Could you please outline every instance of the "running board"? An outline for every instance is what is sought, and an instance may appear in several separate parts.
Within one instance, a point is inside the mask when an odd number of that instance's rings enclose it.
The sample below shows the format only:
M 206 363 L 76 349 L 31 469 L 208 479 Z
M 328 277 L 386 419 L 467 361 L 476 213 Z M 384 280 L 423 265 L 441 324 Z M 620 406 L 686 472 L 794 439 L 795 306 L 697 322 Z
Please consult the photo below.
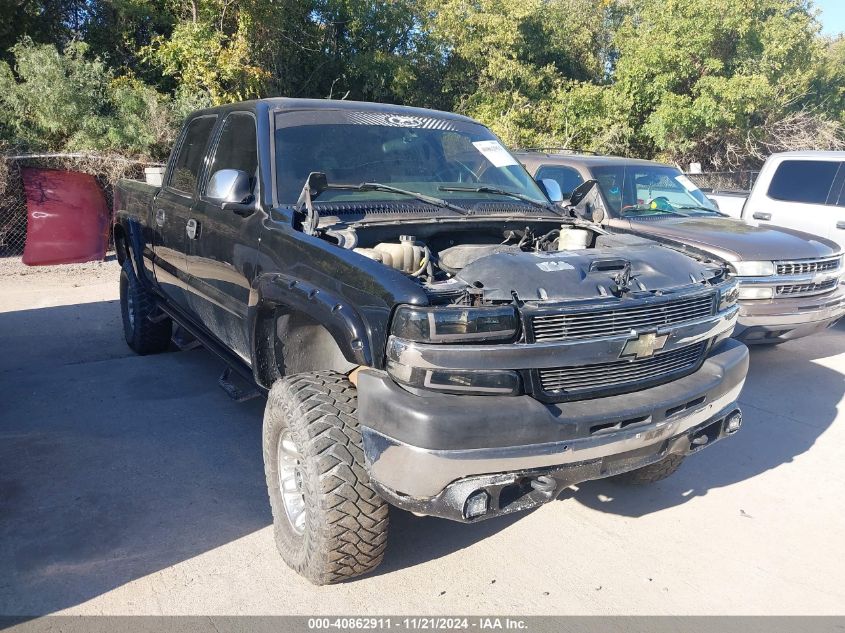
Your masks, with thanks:
M 201 342 L 186 329 L 181 325 L 177 323 L 171 338 L 172 343 L 181 351 L 188 351 L 202 346 Z
M 259 397 L 261 394 L 257 389 L 248 387 L 245 389 L 238 387 L 232 380 L 232 368 L 227 366 L 217 381 L 219 385 L 233 401 L 240 403 Z
M 217 356 L 226 364 L 226 368 L 217 383 L 237 402 L 242 402 L 266 393 L 260 386 L 255 383 L 251 368 L 235 355 L 218 343 L 215 339 L 182 315 L 180 310 L 160 299 L 158 303 L 161 310 L 167 314 L 202 346 Z M 231 382 L 232 371 L 239 376 L 247 387 L 241 388 Z

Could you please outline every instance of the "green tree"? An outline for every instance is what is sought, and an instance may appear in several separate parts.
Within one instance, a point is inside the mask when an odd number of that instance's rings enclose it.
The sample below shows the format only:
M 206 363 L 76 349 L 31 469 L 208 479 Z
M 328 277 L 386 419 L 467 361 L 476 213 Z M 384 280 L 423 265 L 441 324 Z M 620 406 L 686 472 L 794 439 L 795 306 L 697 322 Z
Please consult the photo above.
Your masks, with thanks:
M 605 78 L 610 43 L 603 30 L 616 4 L 586 0 L 526 0 L 516 3 L 505 0 L 448 0 L 431 3 L 426 23 L 439 47 L 446 65 L 441 89 L 451 97 L 456 108 L 491 125 L 498 134 L 511 144 L 531 144 L 556 140 L 562 124 L 554 122 L 562 103 L 571 97 L 597 108 L 604 97 L 597 91 L 585 86 L 586 82 L 601 83 Z
M 757 158 L 762 146 L 768 150 L 791 144 L 783 138 L 774 142 L 782 123 L 802 111 L 805 122 L 826 123 L 825 112 L 805 110 L 814 100 L 814 81 L 822 66 L 824 51 L 818 34 L 819 26 L 805 0 L 699 0 L 693 3 L 679 0 L 640 0 L 616 36 L 619 52 L 614 88 L 629 106 L 628 126 L 635 131 L 631 149 L 641 155 L 655 155 L 681 162 L 696 159 L 714 166 L 738 166 Z
M 87 46 L 80 42 L 70 43 L 61 54 L 53 45 L 41 45 L 25 40 L 11 49 L 15 60 L 14 72 L 6 62 L 0 62 L 0 129 L 6 143 L 21 149 L 43 151 L 113 150 L 135 155 L 159 157 L 164 153 L 172 137 L 173 122 L 168 100 L 145 84 L 129 77 L 118 78 L 98 59 L 86 59 Z

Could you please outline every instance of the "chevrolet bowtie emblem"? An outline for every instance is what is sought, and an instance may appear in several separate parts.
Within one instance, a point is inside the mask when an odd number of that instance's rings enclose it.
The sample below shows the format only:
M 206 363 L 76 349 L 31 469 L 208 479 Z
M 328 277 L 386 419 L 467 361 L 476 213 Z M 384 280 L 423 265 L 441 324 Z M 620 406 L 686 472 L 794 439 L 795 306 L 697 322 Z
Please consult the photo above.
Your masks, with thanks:
M 637 358 L 643 358 L 650 357 L 657 351 L 663 349 L 669 337 L 668 333 L 664 335 L 659 335 L 655 333 L 647 333 L 645 334 L 640 334 L 637 338 L 627 341 L 619 358 L 621 358 L 633 356 Z

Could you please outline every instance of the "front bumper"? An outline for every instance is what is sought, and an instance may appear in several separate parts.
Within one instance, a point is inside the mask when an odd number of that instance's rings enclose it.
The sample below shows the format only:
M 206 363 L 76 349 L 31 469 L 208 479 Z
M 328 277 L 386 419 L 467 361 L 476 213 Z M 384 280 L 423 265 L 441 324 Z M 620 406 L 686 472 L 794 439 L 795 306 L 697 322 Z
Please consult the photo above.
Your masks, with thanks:
M 767 300 L 739 301 L 739 319 L 733 337 L 747 344 L 763 344 L 779 342 L 800 338 L 830 327 L 845 315 L 845 284 L 840 284 L 834 291 L 826 294 L 805 297 L 779 298 Z
M 464 508 L 468 496 L 480 489 L 496 494 L 483 518 L 520 510 L 551 500 L 563 488 L 582 481 L 625 472 L 659 460 L 671 453 L 690 452 L 724 437 L 724 421 L 736 408 L 736 401 L 744 383 L 748 365 L 748 348 L 732 339 L 719 344 L 696 372 L 675 381 L 634 393 L 559 404 L 544 404 L 530 397 L 414 395 L 396 386 L 384 373 L 370 370 L 360 372 L 358 382 L 359 411 L 366 461 L 372 483 L 386 500 L 407 510 L 465 521 Z M 544 490 L 533 489 L 504 504 L 499 499 L 502 490 L 540 479 L 545 478 Z M 704 432 L 707 442 L 692 445 L 690 441 Z

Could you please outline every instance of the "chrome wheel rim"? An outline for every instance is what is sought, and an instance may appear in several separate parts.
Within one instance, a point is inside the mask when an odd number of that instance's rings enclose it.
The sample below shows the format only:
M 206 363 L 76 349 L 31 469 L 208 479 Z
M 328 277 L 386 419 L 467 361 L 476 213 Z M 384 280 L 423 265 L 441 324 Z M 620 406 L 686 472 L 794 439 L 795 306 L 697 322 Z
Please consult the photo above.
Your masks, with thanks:
M 280 436 L 277 449 L 278 477 L 280 490 L 287 518 L 294 532 L 299 535 L 304 534 L 306 521 L 305 502 L 302 483 L 302 457 L 297 448 L 289 431 L 284 431 Z

